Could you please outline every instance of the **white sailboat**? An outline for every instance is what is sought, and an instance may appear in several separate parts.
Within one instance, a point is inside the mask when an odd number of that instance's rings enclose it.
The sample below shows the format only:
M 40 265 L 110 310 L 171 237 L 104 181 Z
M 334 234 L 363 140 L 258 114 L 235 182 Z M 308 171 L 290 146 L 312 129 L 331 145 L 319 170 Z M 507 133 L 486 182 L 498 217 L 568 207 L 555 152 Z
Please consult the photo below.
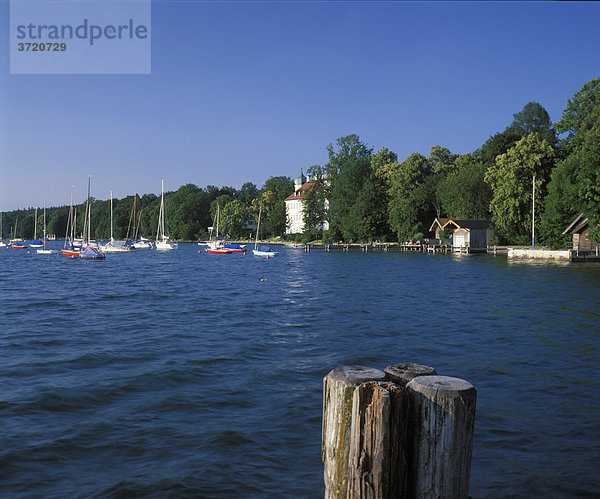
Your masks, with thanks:
M 260 223 L 262 210 L 262 202 L 259 209 L 259 217 L 258 221 L 254 248 L 252 251 L 255 256 L 264 256 L 269 258 L 278 254 L 278 252 L 274 251 L 270 246 L 266 245 L 257 245 L 258 241 L 260 227 Z
M 229 254 L 232 252 L 225 248 L 225 244 L 223 238 L 219 239 L 219 228 L 220 208 L 218 203 L 217 205 L 217 211 L 215 216 L 216 226 L 216 231 L 215 240 L 210 240 L 205 243 L 207 247 L 206 252 L 210 254 Z M 212 236 L 212 227 L 210 228 L 211 232 L 210 236 Z M 213 222 L 213 227 L 215 227 L 215 222 Z
M 39 249 L 37 249 L 37 254 L 51 254 L 54 252 L 51 250 L 46 248 L 46 242 L 47 238 L 46 229 L 46 195 L 44 195 L 44 203 L 43 224 L 43 238 L 42 240 L 43 244 L 43 248 Z
M 137 193 L 134 194 L 133 217 L 133 237 L 132 246 L 136 249 L 152 249 L 152 243 L 146 238 L 142 236 L 138 239 L 138 231 L 140 231 L 142 219 L 142 213 L 143 209 L 140 209 L 137 228 L 136 225 L 136 203 Z
M 156 238 L 155 247 L 158 250 L 172 250 L 177 249 L 177 243 L 170 241 L 165 229 L 166 224 L 165 221 L 164 189 L 164 179 L 162 179 L 161 188 L 161 201 L 158 221 L 157 234 Z
M 102 250 L 98 246 L 96 242 L 91 240 L 91 212 L 90 191 L 91 177 L 88 178 L 88 199 L 86 205 L 86 219 L 84 231 L 84 237 L 87 232 L 87 239 L 82 250 L 79 254 L 79 258 L 85 260 L 104 260 L 106 256 Z
M 30 247 L 35 248 L 41 248 L 43 247 L 43 243 L 41 240 L 37 239 L 37 208 L 35 209 L 34 218 L 34 238 L 32 242 L 30 243 Z
M 115 240 L 113 236 L 113 194 L 111 189 L 111 225 L 111 233 L 109 242 L 102 246 L 102 251 L 107 252 L 129 252 L 133 250 L 133 249 L 130 245 L 126 244 L 126 241 L 120 240 Z

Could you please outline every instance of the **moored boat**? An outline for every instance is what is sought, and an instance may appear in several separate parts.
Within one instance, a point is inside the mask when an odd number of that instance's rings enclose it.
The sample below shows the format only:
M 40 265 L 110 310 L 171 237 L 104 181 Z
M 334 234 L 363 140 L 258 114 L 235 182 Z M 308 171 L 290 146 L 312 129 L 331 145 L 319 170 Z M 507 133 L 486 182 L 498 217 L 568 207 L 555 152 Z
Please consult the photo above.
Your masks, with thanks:
M 114 252 L 112 253 L 120 252 L 118 253 L 127 252 L 131 252 L 134 248 L 123 240 L 115 240 L 113 236 L 113 196 L 111 190 L 111 202 L 110 206 L 111 212 L 111 221 L 110 228 L 111 226 L 111 231 L 110 240 L 104 245 L 100 247 L 103 252 Z
M 46 232 L 46 197 L 44 194 L 44 205 L 43 226 L 43 238 L 42 240 L 43 248 L 37 249 L 37 254 L 51 254 L 54 252 L 51 250 L 46 248 L 47 237 Z
M 278 252 L 274 251 L 270 246 L 266 245 L 258 245 L 258 240 L 260 227 L 260 223 L 262 210 L 262 202 L 260 205 L 258 222 L 257 227 L 255 242 L 253 251 L 253 255 L 258 256 L 263 256 L 269 258 L 278 254 Z
M 165 211 L 164 196 L 164 179 L 162 179 L 161 186 L 161 201 L 158 222 L 157 233 L 155 245 L 156 250 L 172 250 L 177 249 L 178 246 L 177 243 L 171 241 L 166 233 Z

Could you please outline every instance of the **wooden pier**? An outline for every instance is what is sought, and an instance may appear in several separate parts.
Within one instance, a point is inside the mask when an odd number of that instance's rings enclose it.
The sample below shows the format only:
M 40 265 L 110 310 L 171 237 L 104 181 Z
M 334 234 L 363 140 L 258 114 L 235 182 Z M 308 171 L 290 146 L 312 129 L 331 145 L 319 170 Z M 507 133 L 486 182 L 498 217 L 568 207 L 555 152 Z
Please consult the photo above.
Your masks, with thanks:
M 364 253 L 373 252 L 387 252 L 391 251 L 404 252 L 446 253 L 452 253 L 452 246 L 436 243 L 427 244 L 405 243 L 400 244 L 396 243 L 308 243 L 303 245 L 304 251 L 309 252 L 313 249 L 321 249 L 327 252 L 337 251 L 348 252 L 351 250 L 359 250 Z

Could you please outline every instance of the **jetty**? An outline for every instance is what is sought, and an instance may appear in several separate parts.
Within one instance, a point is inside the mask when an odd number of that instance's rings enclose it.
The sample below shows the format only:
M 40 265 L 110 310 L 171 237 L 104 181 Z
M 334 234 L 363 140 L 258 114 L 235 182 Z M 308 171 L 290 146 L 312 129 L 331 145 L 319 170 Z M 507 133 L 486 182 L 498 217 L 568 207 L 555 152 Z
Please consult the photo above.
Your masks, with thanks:
M 453 247 L 449 244 L 438 242 L 421 242 L 387 243 L 376 242 L 364 243 L 343 243 L 345 242 L 333 243 L 312 242 L 303 244 L 297 243 L 292 243 L 292 247 L 303 247 L 305 252 L 309 252 L 314 249 L 318 249 L 327 252 L 337 251 L 348 252 L 352 250 L 364 252 L 412 252 L 453 254 L 479 254 L 483 253 L 500 254 L 507 254 L 508 247 L 491 246 L 480 248 Z

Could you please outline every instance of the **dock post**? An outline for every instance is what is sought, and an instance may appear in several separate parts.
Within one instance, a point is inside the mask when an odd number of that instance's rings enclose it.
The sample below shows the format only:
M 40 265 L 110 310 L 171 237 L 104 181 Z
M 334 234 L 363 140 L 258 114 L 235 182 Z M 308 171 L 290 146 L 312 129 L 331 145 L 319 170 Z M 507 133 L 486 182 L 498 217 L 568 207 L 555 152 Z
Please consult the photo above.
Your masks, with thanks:
M 414 379 L 407 384 L 409 403 L 410 437 L 412 441 L 409 445 L 413 450 L 408 478 L 407 491 L 409 497 L 427 497 L 468 498 L 476 399 L 476 389 L 468 382 L 461 379 L 444 376 L 422 376 Z
M 435 375 L 433 368 L 416 364 L 395 364 L 386 368 L 384 372 L 377 369 L 356 366 L 333 369 L 323 380 L 323 414 L 322 457 L 324 465 L 325 498 L 398 498 L 431 497 L 467 498 L 470 473 L 476 396 L 476 391 L 470 383 L 461 379 Z
M 322 453 L 322 458 L 324 465 L 325 498 L 346 498 L 348 486 L 349 464 L 353 398 L 354 392 L 358 386 L 365 382 L 380 381 L 385 380 L 385 374 L 382 370 L 359 366 L 344 366 L 333 370 L 324 377 L 323 385 Z

